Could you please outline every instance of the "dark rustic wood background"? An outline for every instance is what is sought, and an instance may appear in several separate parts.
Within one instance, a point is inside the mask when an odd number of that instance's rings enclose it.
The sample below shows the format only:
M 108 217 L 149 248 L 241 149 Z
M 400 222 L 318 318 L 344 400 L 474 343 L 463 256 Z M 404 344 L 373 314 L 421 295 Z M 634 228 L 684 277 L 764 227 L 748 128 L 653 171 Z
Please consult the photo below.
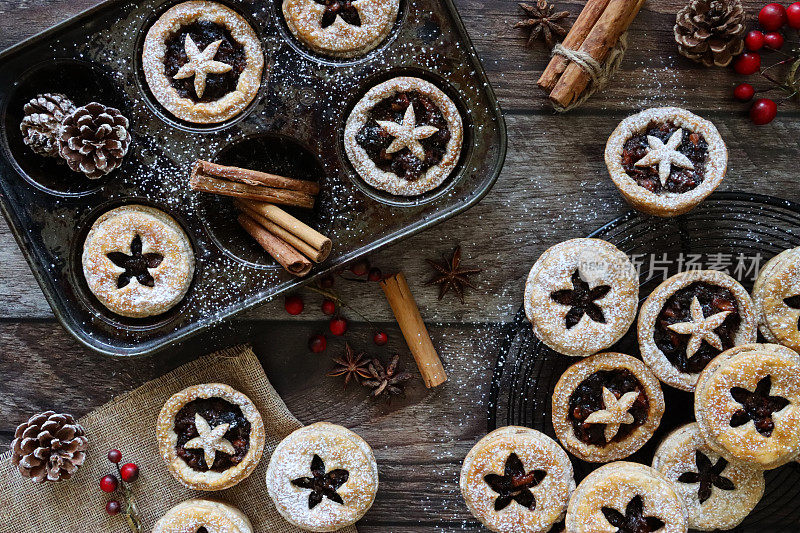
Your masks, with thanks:
M 343 350 L 343 339 L 331 339 L 326 355 L 312 355 L 305 346 L 309 335 L 327 330 L 317 296 L 306 292 L 307 312 L 289 321 L 281 302 L 268 304 L 209 334 L 209 346 L 252 341 L 272 381 L 288 405 L 304 423 L 325 420 L 349 426 L 373 445 L 381 471 L 381 489 L 374 506 L 359 526 L 361 531 L 424 532 L 480 529 L 463 504 L 457 489 L 461 458 L 486 431 L 486 397 L 496 356 L 499 325 L 510 320 L 521 303 L 523 281 L 531 264 L 549 244 L 588 233 L 628 209 L 608 177 L 602 158 L 607 136 L 622 118 L 645 107 L 679 105 L 714 120 L 730 149 L 729 172 L 720 189 L 769 193 L 800 201 L 797 178 L 800 132 L 797 103 L 781 101 L 779 118 L 769 126 L 753 127 L 746 117 L 747 105 L 734 102 L 730 94 L 738 79 L 731 69 L 705 69 L 679 56 L 671 33 L 676 14 L 684 0 L 648 0 L 630 32 L 630 50 L 611 85 L 579 110 L 557 116 L 534 83 L 549 58 L 544 47 L 524 48 L 525 35 L 513 27 L 520 14 L 514 0 L 455 0 L 505 111 L 509 138 L 509 155 L 499 181 L 483 202 L 466 213 L 373 256 L 373 263 L 386 269 L 399 267 L 405 272 L 451 378 L 447 385 L 427 391 L 417 378 L 405 399 L 388 404 L 370 402 L 355 386 L 342 393 L 340 383 L 324 376 L 330 367 L 329 356 Z M 0 446 L 9 444 L 15 426 L 34 412 L 51 408 L 82 415 L 118 394 L 131 389 L 200 354 L 185 349 L 142 360 L 114 361 L 92 354 L 75 342 L 57 323 L 4 222 L 0 225 Z M 93 0 L 0 0 L 0 48 L 7 47 L 97 3 Z M 414 367 L 378 286 L 339 282 L 338 288 L 392 338 L 388 347 L 378 348 L 371 343 L 372 328 L 352 314 L 348 339 L 356 347 L 384 357 L 398 351 Z M 422 285 L 431 275 L 424 258 L 448 254 L 457 243 L 463 244 L 465 263 L 486 269 L 477 279 L 481 290 L 469 292 L 464 306 L 450 295 L 438 302 L 435 288 Z M 577 15 L 584 2 L 561 0 L 557 4 Z M 761 3 L 745 0 L 751 22 Z

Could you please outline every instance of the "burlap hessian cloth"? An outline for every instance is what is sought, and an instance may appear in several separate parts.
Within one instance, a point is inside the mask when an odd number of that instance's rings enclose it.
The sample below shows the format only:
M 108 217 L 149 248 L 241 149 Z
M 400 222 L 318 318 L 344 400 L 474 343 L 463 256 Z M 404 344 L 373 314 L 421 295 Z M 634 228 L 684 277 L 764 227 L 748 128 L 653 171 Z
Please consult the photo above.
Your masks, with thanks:
M 141 476 L 133 485 L 134 496 L 142 516 L 143 532 L 150 532 L 155 522 L 172 506 L 189 498 L 202 497 L 223 501 L 238 507 L 250 518 L 255 533 L 292 533 L 302 531 L 288 523 L 280 516 L 267 493 L 265 475 L 268 462 L 277 444 L 301 424 L 291 413 L 269 382 L 259 361 L 249 346 L 238 346 L 202 357 L 115 399 L 79 420 L 86 430 L 90 441 L 86 461 L 72 479 L 56 483 L 36 484 L 21 477 L 10 463 L 10 452 L 0 456 L 0 533 L 129 533 L 124 516 L 109 517 L 104 510 L 106 502 L 114 497 L 99 491 L 99 480 L 103 475 L 116 472 L 106 456 L 109 449 L 116 448 L 123 452 L 123 462 L 135 462 L 140 466 Z M 172 477 L 159 454 L 155 433 L 156 419 L 163 405 L 170 396 L 188 386 L 208 382 L 226 383 L 247 395 L 259 409 L 265 425 L 266 435 L 265 451 L 258 467 L 251 476 L 231 489 L 215 492 L 199 492 L 186 489 Z M 354 526 L 341 531 L 356 533 Z

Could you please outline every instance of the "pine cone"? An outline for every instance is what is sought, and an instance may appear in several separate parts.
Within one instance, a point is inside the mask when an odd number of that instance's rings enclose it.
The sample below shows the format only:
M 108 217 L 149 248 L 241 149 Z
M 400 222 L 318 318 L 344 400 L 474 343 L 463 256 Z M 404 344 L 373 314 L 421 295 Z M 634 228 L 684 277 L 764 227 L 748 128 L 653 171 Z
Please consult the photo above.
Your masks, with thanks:
M 707 66 L 726 66 L 744 49 L 745 21 L 745 13 L 740 0 L 692 0 L 688 5 L 678 12 L 674 29 L 674 34 L 680 53 L 686 57 Z
M 127 153 L 131 138 L 128 130 L 129 120 L 121 114 L 119 110 L 96 102 L 93 102 L 75 110 L 63 120 L 59 135 L 60 154 L 74 172 L 83 172 L 89 179 L 97 179 L 111 172 L 119 166 Z
M 11 463 L 17 467 L 21 475 L 37 483 L 48 481 L 58 481 L 70 478 L 84 462 L 88 443 L 84 428 L 76 422 L 73 416 L 68 414 L 57 414 L 53 411 L 47 411 L 33 416 L 26 422 L 17 427 L 11 446 L 12 453 Z
M 58 132 L 60 124 L 64 117 L 74 110 L 75 106 L 65 95 L 57 93 L 47 93 L 38 95 L 27 103 L 23 108 L 25 115 L 20 125 L 24 143 L 36 153 L 46 157 L 59 157 Z

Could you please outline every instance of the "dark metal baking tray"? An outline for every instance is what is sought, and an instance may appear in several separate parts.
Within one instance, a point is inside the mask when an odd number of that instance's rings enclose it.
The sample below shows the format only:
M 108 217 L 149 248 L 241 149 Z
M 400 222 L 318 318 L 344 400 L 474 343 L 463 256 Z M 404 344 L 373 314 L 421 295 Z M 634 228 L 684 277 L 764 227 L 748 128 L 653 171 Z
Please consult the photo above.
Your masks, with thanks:
M 261 40 L 266 59 L 265 72 L 258 97 L 241 116 L 216 127 L 197 127 L 169 117 L 148 91 L 140 62 L 144 34 L 157 17 L 177 1 L 105 2 L 0 54 L 0 206 L 57 318 L 78 340 L 96 351 L 115 356 L 147 355 L 188 337 L 224 319 L 311 280 L 390 243 L 423 230 L 473 206 L 488 192 L 500 172 L 506 153 L 505 124 L 495 96 L 451 0 L 403 0 L 397 24 L 383 45 L 363 57 L 346 61 L 326 59 L 304 48 L 287 30 L 278 0 L 225 2 L 249 20 Z M 374 84 L 397 75 L 415 75 L 433 82 L 451 96 L 462 113 L 465 126 L 464 148 L 456 172 L 436 190 L 416 198 L 396 197 L 377 191 L 360 180 L 346 159 L 342 141 L 345 119 L 357 100 Z M 83 241 L 93 221 L 108 208 L 136 201 L 164 209 L 182 224 L 193 242 L 198 268 L 188 294 L 180 304 L 163 315 L 148 319 L 128 319 L 111 314 L 89 292 L 79 263 Z M 322 191 L 313 213 L 296 213 L 335 241 L 331 257 L 303 281 L 287 274 L 237 227 L 231 200 L 190 192 L 187 185 L 190 166 L 198 157 L 300 178 L 319 177 Z M 118 107 L 131 119 L 133 142 L 123 165 L 103 180 L 91 181 L 29 151 L 22 143 L 19 128 L 24 103 L 38 92 L 64 92 L 79 106 L 95 100 Z

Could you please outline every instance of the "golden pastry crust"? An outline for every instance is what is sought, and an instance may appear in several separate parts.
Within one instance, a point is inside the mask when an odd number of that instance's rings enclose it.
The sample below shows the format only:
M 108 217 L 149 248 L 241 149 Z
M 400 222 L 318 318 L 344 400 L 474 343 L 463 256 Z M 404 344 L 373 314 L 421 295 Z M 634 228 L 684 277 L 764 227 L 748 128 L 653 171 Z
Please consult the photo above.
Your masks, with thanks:
M 800 248 L 794 248 L 780 253 L 765 264 L 758 276 L 753 289 L 753 297 L 758 318 L 760 330 L 767 340 L 782 344 L 796 351 L 800 350 L 800 331 L 797 326 L 800 319 L 800 302 L 794 302 L 800 294 Z
M 279 443 L 272 456 L 266 474 L 267 489 L 279 512 L 291 524 L 309 531 L 320 532 L 335 531 L 357 522 L 371 507 L 378 489 L 378 475 L 377 464 L 370 446 L 358 435 L 344 427 L 324 422 L 319 422 L 296 430 Z M 334 489 L 343 502 L 338 503 L 325 496 L 311 508 L 311 489 L 296 485 L 293 481 L 313 476 L 311 466 L 316 457 L 320 459 L 326 475 L 338 470 L 347 470 L 346 479 Z
M 663 527 L 658 529 L 659 533 L 686 533 L 688 529 L 686 510 L 672 483 L 663 475 L 650 467 L 635 463 L 619 461 L 602 466 L 587 476 L 578 486 L 569 503 L 566 519 L 566 530 L 572 533 L 614 533 L 621 530 L 610 522 L 607 516 L 616 513 L 625 516 L 638 507 L 637 503 L 641 502 L 641 516 L 658 520 L 663 523 Z
M 172 475 L 182 484 L 191 490 L 216 491 L 234 486 L 249 476 L 257 466 L 263 454 L 265 442 L 265 431 L 263 421 L 257 408 L 247 396 L 227 385 L 219 383 L 209 383 L 189 387 L 173 395 L 165 404 L 159 414 L 156 426 L 156 435 L 160 453 Z M 250 425 L 249 448 L 241 462 L 221 472 L 212 470 L 200 471 L 191 468 L 176 452 L 178 437 L 175 431 L 175 420 L 178 413 L 184 406 L 197 399 L 219 398 L 238 407 Z
M 678 291 L 698 282 L 702 282 L 729 290 L 736 299 L 736 308 L 741 320 L 733 339 L 734 346 L 756 342 L 757 330 L 757 320 L 753 302 L 744 287 L 730 276 L 722 272 L 711 270 L 684 271 L 662 282 L 648 297 L 641 307 L 638 322 L 638 337 L 642 359 L 663 383 L 687 391 L 693 391 L 700 373 L 684 372 L 673 364 L 655 342 L 655 334 L 658 318 L 668 300 Z M 701 343 L 708 343 L 704 338 Z
M 584 357 L 608 348 L 624 336 L 635 319 L 637 310 L 639 285 L 637 271 L 627 256 L 613 245 L 603 240 L 581 238 L 569 240 L 555 245 L 544 252 L 532 267 L 525 285 L 524 304 L 526 315 L 539 339 L 553 350 L 569 356 Z M 553 295 L 575 289 L 573 278 L 577 273 L 592 291 L 603 287 L 611 287 L 608 291 L 592 301 L 601 311 L 604 322 L 600 322 L 584 313 L 573 327 L 568 327 L 567 318 L 573 307 L 555 301 Z
M 116 314 L 127 317 L 139 318 L 159 315 L 169 310 L 181 301 L 190 287 L 193 278 L 195 262 L 193 248 L 185 232 L 175 220 L 161 210 L 141 205 L 125 205 L 106 212 L 95 221 L 84 242 L 82 257 L 83 272 L 89 289 L 105 307 Z M 152 287 L 141 283 L 133 276 L 125 286 L 118 288 L 119 278 L 126 270 L 112 261 L 108 254 L 119 253 L 132 256 L 131 246 L 138 235 L 142 254 L 158 254 L 163 258 L 156 267 L 146 269 L 152 279 Z
M 253 533 L 252 525 L 244 513 L 231 505 L 216 501 L 200 499 L 191 499 L 178 504 L 171 508 L 154 526 L 152 533 L 194 533 L 204 527 L 209 533 Z
M 743 461 L 762 469 L 772 469 L 797 459 L 800 454 L 800 355 L 788 348 L 772 344 L 751 344 L 733 348 L 717 356 L 700 375 L 695 393 L 695 416 L 701 432 L 709 447 L 730 461 Z M 770 401 L 769 415 L 761 420 L 760 425 L 767 427 L 771 424 L 773 428 L 765 433 L 757 429 L 755 420 L 748 415 L 745 422 L 746 405 L 734 398 L 735 393 L 744 401 L 743 396 L 752 395 L 779 399 Z
M 149 29 L 143 46 L 142 61 L 148 86 L 156 99 L 164 108 L 179 119 L 198 124 L 212 124 L 226 121 L 241 113 L 255 98 L 261 83 L 264 59 L 259 39 L 249 23 L 240 15 L 224 5 L 204 0 L 195 0 L 178 4 L 166 11 Z M 196 102 L 190 98 L 182 97 L 174 87 L 165 72 L 166 41 L 182 28 L 196 21 L 214 22 L 227 28 L 234 40 L 243 46 L 246 59 L 246 66 L 239 76 L 235 90 L 212 102 Z
M 662 441 L 655 453 L 652 466 L 670 480 L 687 508 L 689 527 L 700 531 L 729 530 L 739 525 L 758 503 L 763 495 L 765 486 L 763 471 L 739 462 L 729 462 L 711 449 L 704 440 L 696 423 L 690 423 L 674 430 Z M 710 487 L 700 482 L 701 462 L 708 471 Z M 700 491 L 707 491 L 701 502 Z
M 623 120 L 609 137 L 605 151 L 605 161 L 611 178 L 625 199 L 636 209 L 656 216 L 669 217 L 686 213 L 695 207 L 719 186 L 727 170 L 727 148 L 714 124 L 682 108 L 666 107 L 648 109 Z M 643 132 L 653 122 L 658 123 L 670 122 L 687 131 L 702 134 L 708 145 L 704 179 L 697 187 L 684 193 L 653 193 L 641 186 L 625 172 L 622 162 L 622 156 L 625 143 L 634 136 Z
M 470 511 L 489 529 L 496 532 L 509 533 L 523 531 L 532 533 L 549 532 L 553 525 L 564 517 L 570 496 L 575 487 L 572 466 L 568 456 L 556 442 L 541 432 L 526 427 L 508 426 L 493 431 L 480 440 L 468 453 L 463 464 L 460 477 L 461 492 Z M 534 486 L 527 488 L 534 498 L 532 507 L 525 507 L 514 499 L 500 511 L 494 509 L 499 496 L 486 481 L 486 475 L 505 475 L 507 462 L 513 453 L 522 463 L 525 474 L 538 470 L 546 473 Z
M 327 56 L 338 58 L 351 58 L 363 55 L 380 45 L 390 33 L 398 17 L 400 0 L 355 0 L 350 4 L 357 11 L 361 21 L 360 25 L 351 25 L 338 15 L 332 24 L 323 28 L 322 21 L 326 6 L 313 0 L 283 0 L 282 9 L 286 23 L 292 34 L 304 44 L 314 51 Z
M 366 183 L 378 189 L 400 196 L 416 196 L 435 189 L 449 177 L 458 163 L 463 143 L 463 126 L 461 116 L 454 102 L 441 90 L 430 82 L 414 77 L 397 77 L 375 86 L 357 103 L 346 122 L 344 143 L 347 156 L 356 171 Z M 357 141 L 357 135 L 370 118 L 369 113 L 378 103 L 400 92 L 417 91 L 431 100 L 438 108 L 446 121 L 450 135 L 441 161 L 428 169 L 418 180 L 410 181 L 391 172 L 378 168 L 367 152 Z
M 591 462 L 607 462 L 627 457 L 642 447 L 653 435 L 659 425 L 665 409 L 664 397 L 658 381 L 647 366 L 634 357 L 619 353 L 602 353 L 581 360 L 569 367 L 556 384 L 552 398 L 552 412 L 554 429 L 559 440 L 567 450 L 581 459 Z M 585 442 L 576 435 L 571 416 L 572 410 L 570 403 L 571 397 L 582 382 L 598 371 L 628 370 L 642 386 L 639 395 L 645 394 L 648 402 L 646 419 L 628 434 L 621 438 L 615 436 L 603 446 Z M 616 399 L 622 402 L 625 395 Z M 630 407 L 622 410 L 629 413 Z M 606 409 L 613 407 L 604 404 Z

